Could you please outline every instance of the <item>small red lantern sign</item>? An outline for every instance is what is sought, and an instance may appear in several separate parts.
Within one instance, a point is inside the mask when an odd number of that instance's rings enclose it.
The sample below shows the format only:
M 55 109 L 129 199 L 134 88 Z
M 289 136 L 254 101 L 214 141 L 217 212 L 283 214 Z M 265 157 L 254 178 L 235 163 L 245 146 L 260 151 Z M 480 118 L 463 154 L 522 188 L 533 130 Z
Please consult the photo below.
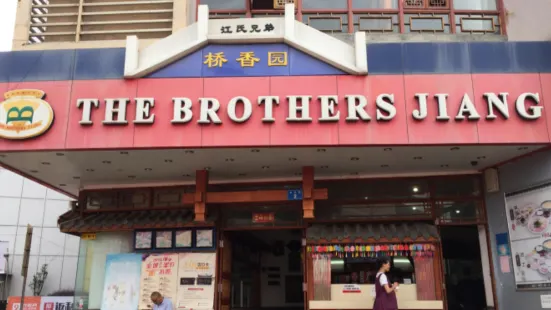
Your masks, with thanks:
M 275 215 L 272 211 L 271 213 L 253 213 L 252 220 L 253 223 L 273 223 L 275 220 Z

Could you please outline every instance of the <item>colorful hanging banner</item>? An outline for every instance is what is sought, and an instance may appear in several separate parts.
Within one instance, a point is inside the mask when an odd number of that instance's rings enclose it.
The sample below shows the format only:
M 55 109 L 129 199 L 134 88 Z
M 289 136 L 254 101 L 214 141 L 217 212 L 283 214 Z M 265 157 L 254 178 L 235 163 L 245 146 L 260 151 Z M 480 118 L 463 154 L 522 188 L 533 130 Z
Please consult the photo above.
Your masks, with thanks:
M 433 244 L 383 244 L 379 245 L 335 244 L 329 245 L 311 245 L 307 247 L 307 251 L 313 255 L 318 254 L 331 254 L 337 257 L 362 257 L 403 256 L 422 257 L 427 256 L 431 257 L 434 255 L 435 247 Z

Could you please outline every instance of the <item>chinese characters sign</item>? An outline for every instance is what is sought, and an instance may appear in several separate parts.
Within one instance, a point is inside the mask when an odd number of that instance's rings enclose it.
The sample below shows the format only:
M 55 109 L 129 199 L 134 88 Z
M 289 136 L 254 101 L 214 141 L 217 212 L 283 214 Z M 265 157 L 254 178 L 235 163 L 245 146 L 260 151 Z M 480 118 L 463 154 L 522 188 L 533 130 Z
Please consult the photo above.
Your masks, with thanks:
M 275 220 L 275 215 L 272 211 L 271 213 L 253 213 L 253 220 L 252 218 L 253 223 L 273 223 Z
M 41 310 L 73 310 L 73 297 L 42 297 L 41 300 Z
M 253 38 L 258 39 L 274 37 L 281 37 L 284 33 L 284 22 L 283 18 L 262 18 L 246 19 L 241 18 L 237 19 L 213 19 L 209 20 L 209 40 L 220 38 L 228 39 L 235 38 L 237 41 L 246 38 Z
M 239 57 L 234 60 L 239 63 L 242 68 L 250 67 L 254 67 L 256 63 L 263 61 L 267 62 L 267 65 L 271 67 L 274 66 L 288 66 L 288 51 L 272 51 L 265 53 L 268 55 L 255 55 L 255 51 L 245 51 L 239 53 Z M 209 67 L 207 68 L 219 67 L 221 68 L 228 60 L 224 52 L 223 51 L 219 52 L 214 53 L 210 52 L 205 55 L 203 64 Z M 266 58 L 259 58 L 264 56 Z
M 258 24 L 252 24 L 251 23 L 250 28 L 246 28 L 246 24 L 239 24 L 235 25 L 235 31 L 232 26 L 233 25 L 228 25 L 220 27 L 220 33 L 223 34 L 231 34 L 235 32 L 236 33 L 250 33 L 271 32 L 275 30 L 274 24 L 270 23 L 265 23 L 263 26 Z
M 173 300 L 176 294 L 177 286 L 177 270 L 178 254 L 144 254 L 142 261 L 142 268 L 140 298 L 140 305 L 139 309 L 151 309 L 153 305 L 151 303 L 150 296 L 154 291 L 158 291 L 164 296 Z

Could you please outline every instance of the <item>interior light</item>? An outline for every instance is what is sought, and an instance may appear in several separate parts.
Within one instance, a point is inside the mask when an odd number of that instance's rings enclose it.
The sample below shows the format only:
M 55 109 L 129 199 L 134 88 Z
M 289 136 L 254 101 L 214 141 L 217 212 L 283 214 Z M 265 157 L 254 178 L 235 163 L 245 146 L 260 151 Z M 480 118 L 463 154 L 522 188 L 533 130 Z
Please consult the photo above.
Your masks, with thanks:
M 456 210 L 456 213 L 459 214 L 460 212 L 460 210 Z
M 413 188 L 412 189 L 414 193 L 417 193 L 419 191 L 419 187 L 417 186 L 413 186 Z
M 412 207 L 413 210 L 417 210 L 417 207 L 413 206 L 415 207 Z
M 331 265 L 344 265 L 344 260 L 340 259 L 342 260 L 331 260 Z

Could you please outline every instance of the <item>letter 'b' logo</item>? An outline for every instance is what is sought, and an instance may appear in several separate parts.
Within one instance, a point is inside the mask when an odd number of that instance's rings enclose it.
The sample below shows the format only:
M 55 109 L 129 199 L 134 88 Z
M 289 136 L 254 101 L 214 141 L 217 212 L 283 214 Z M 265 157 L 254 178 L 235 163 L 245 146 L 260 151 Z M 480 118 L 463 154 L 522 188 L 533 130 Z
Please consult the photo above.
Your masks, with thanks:
M 18 140 L 27 139 L 39 136 L 46 132 L 52 125 L 54 118 L 54 113 L 52 108 L 49 103 L 43 100 L 45 94 L 42 90 L 26 89 L 8 91 L 4 95 L 6 101 L 0 102 L 0 137 L 5 139 Z

